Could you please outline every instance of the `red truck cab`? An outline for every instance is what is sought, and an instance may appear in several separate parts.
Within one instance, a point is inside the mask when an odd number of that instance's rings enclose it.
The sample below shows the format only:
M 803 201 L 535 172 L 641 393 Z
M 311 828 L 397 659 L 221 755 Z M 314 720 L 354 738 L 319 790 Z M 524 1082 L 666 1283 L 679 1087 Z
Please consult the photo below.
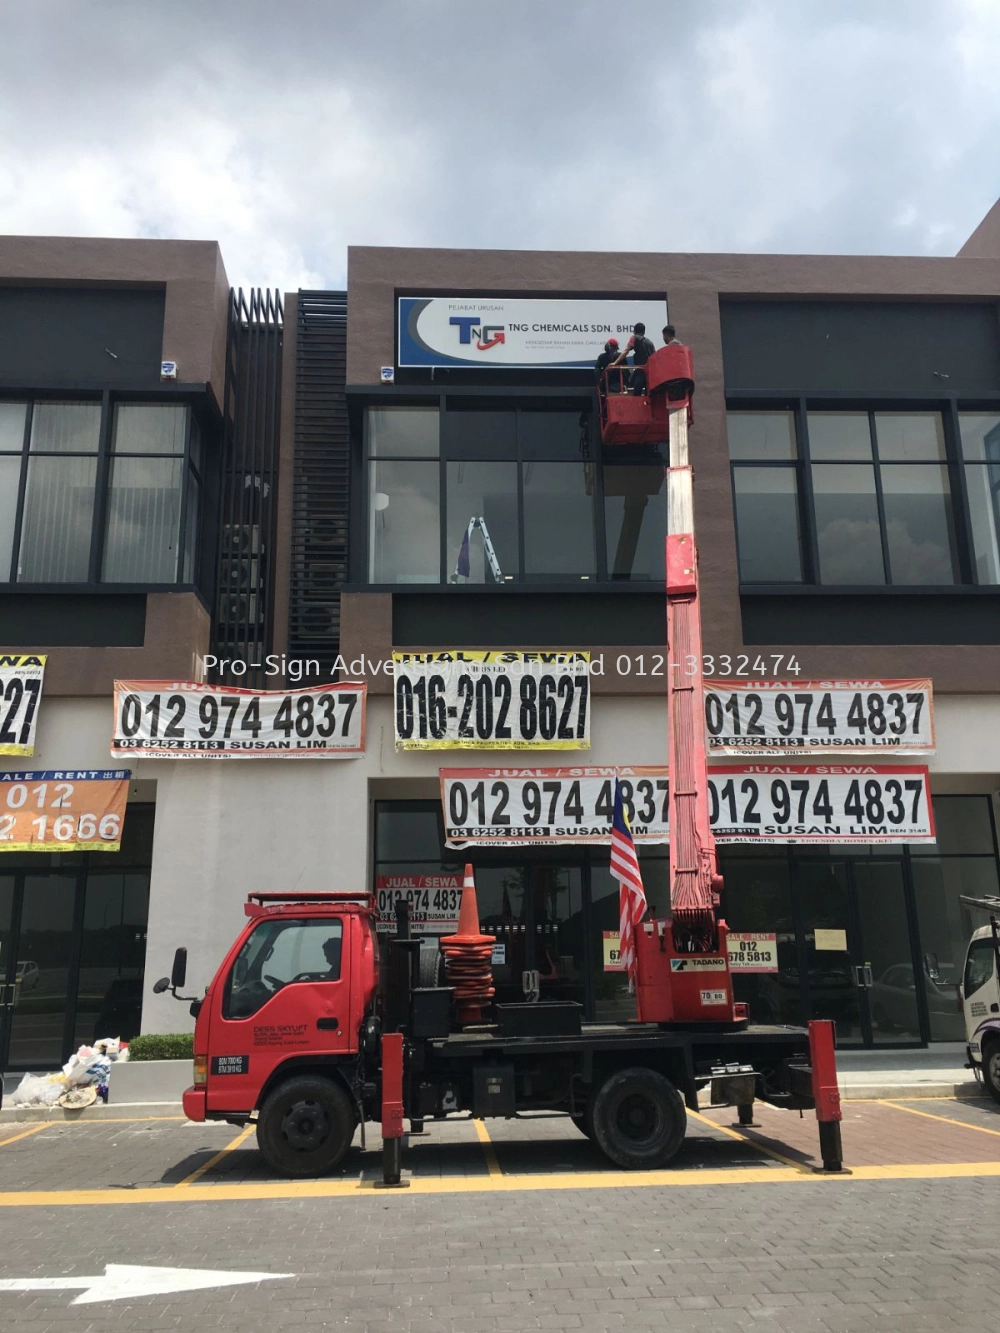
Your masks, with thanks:
M 221 1119 L 243 1122 L 264 1104 L 278 1083 L 320 1075 L 327 1083 L 340 1065 L 357 1061 L 363 1024 L 374 1014 L 378 981 L 378 948 L 371 895 L 330 893 L 297 895 L 255 894 L 244 905 L 249 919 L 207 989 L 204 1000 L 195 1002 L 197 1017 L 194 1038 L 194 1084 L 183 1096 L 185 1115 L 192 1120 Z M 355 1111 L 354 1079 L 345 1077 L 338 1080 Z

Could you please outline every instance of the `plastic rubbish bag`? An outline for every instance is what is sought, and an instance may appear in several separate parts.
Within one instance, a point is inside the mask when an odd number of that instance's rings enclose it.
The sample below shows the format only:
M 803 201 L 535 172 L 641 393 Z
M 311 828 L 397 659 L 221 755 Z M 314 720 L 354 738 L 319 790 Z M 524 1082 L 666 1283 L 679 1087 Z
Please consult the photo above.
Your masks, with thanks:
M 107 1056 L 97 1054 L 91 1046 L 81 1046 L 63 1067 L 63 1076 L 68 1087 L 79 1087 L 99 1084 L 106 1081 L 112 1062 Z
M 66 1081 L 59 1075 L 41 1076 L 27 1073 L 10 1097 L 10 1104 L 16 1106 L 55 1105 L 66 1090 Z

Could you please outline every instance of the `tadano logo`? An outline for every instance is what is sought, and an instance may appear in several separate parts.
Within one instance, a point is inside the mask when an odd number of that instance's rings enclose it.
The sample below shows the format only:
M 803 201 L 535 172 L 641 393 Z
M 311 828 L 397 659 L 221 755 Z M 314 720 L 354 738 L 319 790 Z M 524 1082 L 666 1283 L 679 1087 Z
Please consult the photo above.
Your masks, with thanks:
M 469 345 L 475 337 L 477 350 L 484 351 L 505 342 L 505 326 L 499 325 L 488 326 L 482 323 L 479 316 L 450 316 L 449 324 L 458 327 L 460 344 Z

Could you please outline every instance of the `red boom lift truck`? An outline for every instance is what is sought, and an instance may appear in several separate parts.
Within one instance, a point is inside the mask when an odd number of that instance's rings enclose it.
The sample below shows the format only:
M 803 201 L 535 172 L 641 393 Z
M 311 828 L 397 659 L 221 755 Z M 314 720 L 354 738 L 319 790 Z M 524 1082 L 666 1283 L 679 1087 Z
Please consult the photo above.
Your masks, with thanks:
M 751 1023 L 746 1007 L 734 1001 L 724 922 L 718 919 L 720 878 L 709 820 L 701 674 L 701 639 L 691 473 L 687 442 L 693 375 L 689 348 L 675 344 L 657 351 L 646 365 L 646 393 L 611 392 L 605 383 L 599 395 L 603 444 L 669 442 L 667 605 L 669 655 L 677 664 L 698 664 L 692 674 L 668 673 L 671 915 L 642 923 L 636 933 L 636 1022 L 580 1024 L 579 1006 L 565 1003 L 499 1004 L 482 1016 L 492 991 L 472 892 L 465 890 L 457 943 L 471 949 L 474 961 L 448 968 L 452 986 L 420 985 L 419 939 L 412 939 L 403 902 L 381 985 L 375 900 L 364 892 L 250 894 L 245 909 L 249 920 L 200 1000 L 194 1000 L 194 1084 L 183 1096 L 184 1111 L 191 1120 L 255 1121 L 259 1149 L 274 1170 L 296 1177 L 321 1175 L 337 1166 L 365 1121 L 381 1122 L 384 1184 L 400 1184 L 403 1125 L 463 1112 L 478 1118 L 561 1110 L 620 1168 L 663 1168 L 678 1154 L 700 1089 L 711 1082 L 713 1102 L 738 1106 L 741 1121 L 750 1122 L 754 1098 L 792 1109 L 816 1108 L 824 1170 L 841 1170 L 840 1117 L 832 1023 L 811 1023 L 808 1030 Z M 178 949 L 171 978 L 156 983 L 157 992 L 184 987 L 187 951 Z

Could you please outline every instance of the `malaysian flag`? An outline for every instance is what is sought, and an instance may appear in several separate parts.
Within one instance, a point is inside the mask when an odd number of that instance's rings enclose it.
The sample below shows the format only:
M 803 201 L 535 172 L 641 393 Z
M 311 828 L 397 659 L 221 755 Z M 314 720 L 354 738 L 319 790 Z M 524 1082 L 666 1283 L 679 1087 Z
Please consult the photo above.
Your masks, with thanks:
M 610 872 L 620 883 L 620 961 L 627 971 L 629 979 L 629 990 L 634 992 L 636 966 L 635 933 L 647 910 L 647 905 L 636 850 L 624 810 L 620 780 L 616 779 L 611 841 Z

